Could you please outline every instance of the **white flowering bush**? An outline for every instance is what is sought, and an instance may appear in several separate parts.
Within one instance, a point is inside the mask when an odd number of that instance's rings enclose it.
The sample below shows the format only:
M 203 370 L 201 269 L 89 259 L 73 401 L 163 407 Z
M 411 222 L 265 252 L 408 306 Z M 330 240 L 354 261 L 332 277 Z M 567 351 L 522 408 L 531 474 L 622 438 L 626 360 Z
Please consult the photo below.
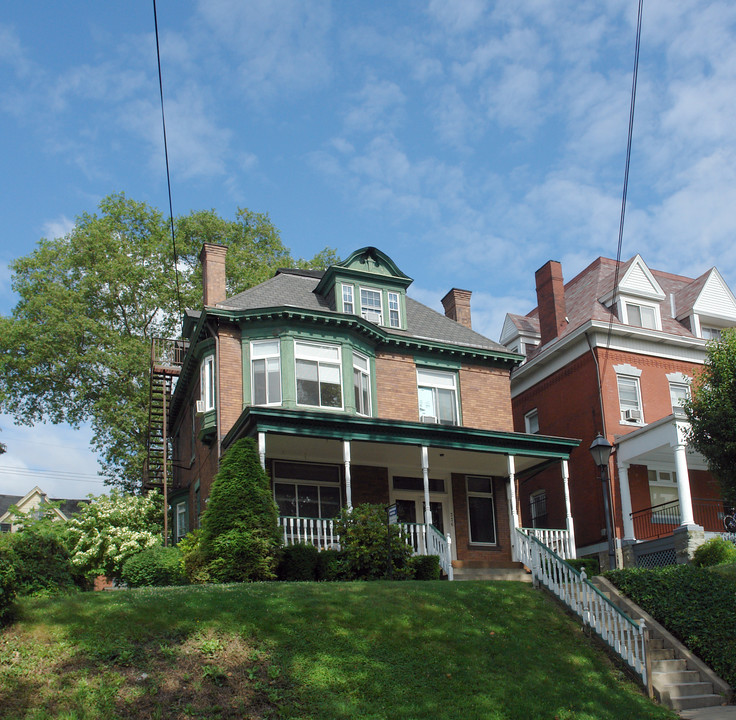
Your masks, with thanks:
M 113 489 L 110 494 L 97 497 L 90 496 L 91 502 L 80 509 L 67 523 L 72 565 L 89 575 L 102 574 L 118 578 L 126 560 L 144 550 L 162 542 L 163 517 L 163 502 L 160 494 L 152 492 L 144 496 L 127 495 Z

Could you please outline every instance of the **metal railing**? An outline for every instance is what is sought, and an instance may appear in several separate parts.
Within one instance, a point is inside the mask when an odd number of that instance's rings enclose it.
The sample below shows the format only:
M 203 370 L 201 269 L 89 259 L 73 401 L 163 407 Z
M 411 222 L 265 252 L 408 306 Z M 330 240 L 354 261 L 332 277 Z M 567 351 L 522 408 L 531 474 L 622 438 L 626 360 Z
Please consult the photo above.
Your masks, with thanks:
M 180 367 L 183 363 L 189 344 L 189 342 L 184 340 L 153 337 L 151 341 L 151 361 L 154 366 L 169 367 Z
M 653 539 L 670 535 L 681 524 L 680 505 L 679 500 L 675 500 L 646 508 L 631 513 L 635 538 L 639 540 Z M 692 499 L 694 522 L 703 527 L 707 532 L 724 532 L 723 518 L 724 518 L 724 501 L 713 499 Z
M 597 633 L 603 641 L 623 659 L 641 679 L 644 686 L 648 687 L 647 645 L 648 635 L 644 620 L 636 622 L 617 607 L 587 580 L 584 572 L 577 571 L 535 537 L 520 529 L 516 529 L 515 544 L 519 560 L 530 569 L 535 585 L 542 585 L 555 595 L 571 610 L 582 619 L 583 623 Z
M 340 548 L 340 539 L 335 529 L 335 519 L 310 518 L 287 516 L 279 516 L 278 522 L 285 545 L 304 543 L 313 544 L 320 550 Z M 444 536 L 435 526 L 415 523 L 398 523 L 399 534 L 410 547 L 415 555 L 438 555 L 441 570 L 447 575 L 449 580 L 453 580 L 453 573 L 450 536 Z

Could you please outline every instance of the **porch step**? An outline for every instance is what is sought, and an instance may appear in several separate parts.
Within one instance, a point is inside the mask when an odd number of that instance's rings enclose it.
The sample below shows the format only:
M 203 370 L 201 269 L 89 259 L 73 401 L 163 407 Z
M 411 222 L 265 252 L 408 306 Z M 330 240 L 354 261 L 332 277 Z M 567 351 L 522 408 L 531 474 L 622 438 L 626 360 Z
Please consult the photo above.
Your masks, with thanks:
M 512 581 L 525 582 L 532 582 L 531 574 L 526 571 L 521 563 L 506 563 L 499 565 L 491 565 L 490 563 L 467 561 L 463 562 L 453 561 L 453 574 L 454 580 Z
M 677 711 L 720 706 L 729 700 L 733 690 L 708 667 L 677 640 L 663 627 L 629 599 L 621 595 L 611 583 L 601 577 L 596 577 L 592 582 L 621 609 L 635 620 L 643 617 L 650 632 L 648 651 L 651 664 L 651 679 L 655 695 L 661 703 Z

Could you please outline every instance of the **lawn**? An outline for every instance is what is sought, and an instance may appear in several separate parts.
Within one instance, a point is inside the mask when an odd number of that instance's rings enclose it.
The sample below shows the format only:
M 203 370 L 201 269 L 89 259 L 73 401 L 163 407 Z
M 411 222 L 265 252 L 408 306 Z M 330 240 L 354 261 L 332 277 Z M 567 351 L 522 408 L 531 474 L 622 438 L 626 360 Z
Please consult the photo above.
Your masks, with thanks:
M 106 718 L 257 718 L 317 720 L 444 720 L 543 719 L 553 720 L 675 718 L 673 713 L 651 703 L 621 669 L 584 636 L 578 624 L 543 593 L 521 583 L 374 582 L 370 583 L 272 583 L 90 593 L 55 599 L 25 599 L 20 603 L 20 620 L 0 634 L 0 708 L 4 718 Z

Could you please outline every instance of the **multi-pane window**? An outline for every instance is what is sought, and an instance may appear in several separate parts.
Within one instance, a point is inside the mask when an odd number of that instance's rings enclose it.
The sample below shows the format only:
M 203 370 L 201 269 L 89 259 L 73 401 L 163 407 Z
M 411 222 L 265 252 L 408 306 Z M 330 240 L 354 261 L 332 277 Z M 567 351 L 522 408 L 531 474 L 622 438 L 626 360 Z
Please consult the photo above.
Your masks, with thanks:
M 539 432 L 539 427 L 538 412 L 536 408 L 524 415 L 525 427 L 525 431 L 528 433 L 534 434 Z
M 342 294 L 343 312 L 349 314 L 354 314 L 354 289 L 352 285 L 348 285 L 342 284 Z
M 434 422 L 449 425 L 458 425 L 458 414 L 456 384 L 456 378 L 455 373 L 423 369 L 417 369 L 419 410 L 420 420 L 424 422 Z
M 340 476 L 339 467 L 326 465 L 294 463 L 277 461 L 274 465 L 274 497 L 281 516 L 316 518 L 332 518 L 338 516 L 340 509 Z
M 475 543 L 496 544 L 496 530 L 493 488 L 492 478 L 469 476 L 466 479 L 470 542 Z
M 670 382 L 669 386 L 670 390 L 671 403 L 673 410 L 676 410 L 683 407 L 684 402 L 690 398 L 690 390 L 688 385 L 684 383 L 680 383 Z
M 361 310 L 361 316 L 370 321 L 378 324 L 382 324 L 382 306 L 381 291 L 373 289 L 360 288 Z
M 399 328 L 400 326 L 400 314 L 399 297 L 398 293 L 392 292 L 388 292 L 389 323 L 390 327 Z
M 370 375 L 369 362 L 368 358 L 354 351 L 353 356 L 353 378 L 355 406 L 357 414 L 369 416 L 371 413 L 370 390 Z
M 619 375 L 617 377 L 619 401 L 621 416 L 621 420 L 625 422 L 642 423 L 643 419 L 641 408 L 641 402 L 638 378 Z
M 339 346 L 296 341 L 295 349 L 297 404 L 311 406 L 333 408 L 342 408 L 341 351 Z
M 177 503 L 176 508 L 176 538 L 177 542 L 187 534 L 187 514 L 186 501 Z
M 214 356 L 210 355 L 203 359 L 200 371 L 201 391 L 201 399 L 203 403 L 203 409 L 205 412 L 213 410 L 215 406 Z
M 256 341 L 251 344 L 252 383 L 252 401 L 254 405 L 273 405 L 281 403 L 280 345 L 278 340 L 268 340 L 264 341 Z
M 656 315 L 657 309 L 651 306 L 626 303 L 627 316 L 629 325 L 651 329 L 657 329 Z
M 720 341 L 722 338 L 722 329 L 713 327 L 701 326 L 701 334 L 702 338 L 709 340 Z

